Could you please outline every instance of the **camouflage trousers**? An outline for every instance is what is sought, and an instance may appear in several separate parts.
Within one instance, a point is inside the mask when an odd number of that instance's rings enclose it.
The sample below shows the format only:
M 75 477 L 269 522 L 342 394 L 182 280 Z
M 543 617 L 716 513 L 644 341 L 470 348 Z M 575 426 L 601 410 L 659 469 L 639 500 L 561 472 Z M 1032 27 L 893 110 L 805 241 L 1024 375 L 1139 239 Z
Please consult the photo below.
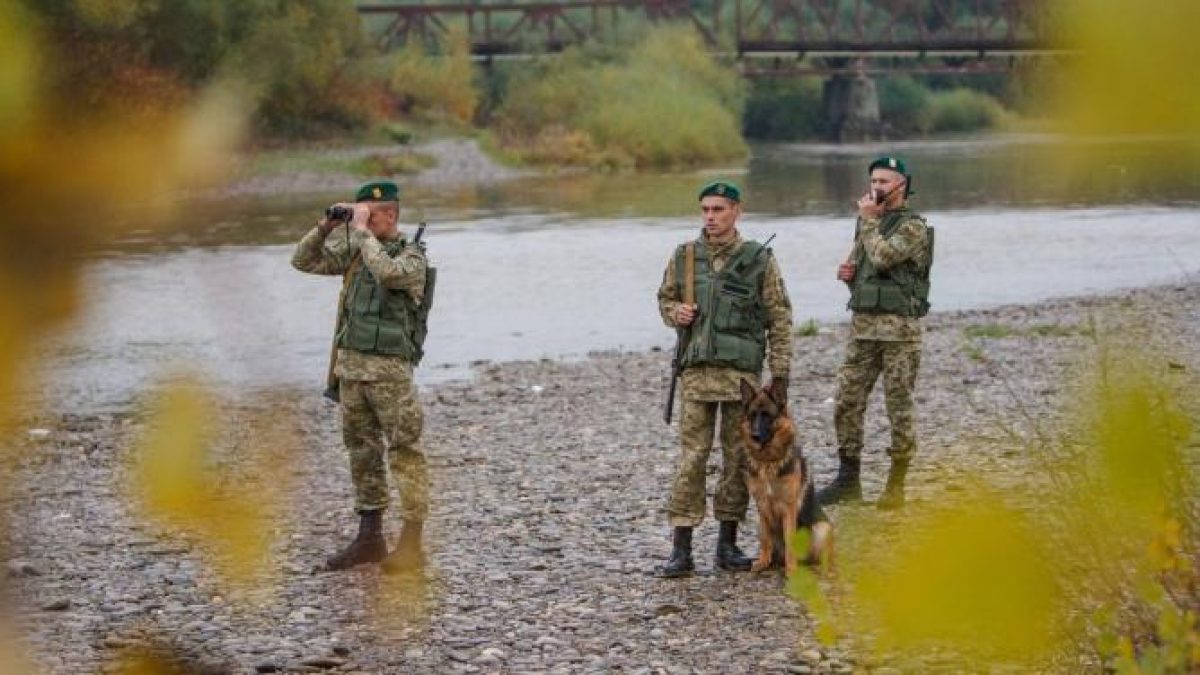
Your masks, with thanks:
M 355 494 L 356 511 L 382 509 L 389 505 L 388 465 L 400 491 L 402 516 L 406 521 L 424 521 L 428 511 L 428 478 L 426 462 L 419 443 L 423 425 L 423 415 L 411 379 L 367 381 L 343 379 L 340 384 L 344 442 L 348 451 Z
M 671 526 L 694 527 L 701 522 L 705 513 L 706 491 L 706 469 L 714 438 L 714 431 L 720 414 L 720 435 L 723 452 L 722 469 L 713 506 L 714 517 L 720 521 L 744 519 L 750 499 L 746 482 L 746 460 L 739 433 L 742 416 L 741 401 L 696 401 L 683 399 L 681 413 L 681 456 L 676 472 L 667 509 Z
M 861 456 L 864 440 L 864 417 L 869 395 L 882 372 L 886 409 L 891 427 L 891 444 L 888 454 L 895 460 L 908 460 L 916 451 L 914 391 L 920 363 L 921 342 L 908 342 L 852 339 L 847 349 L 845 360 L 838 373 L 834 417 L 839 456 L 853 458 Z

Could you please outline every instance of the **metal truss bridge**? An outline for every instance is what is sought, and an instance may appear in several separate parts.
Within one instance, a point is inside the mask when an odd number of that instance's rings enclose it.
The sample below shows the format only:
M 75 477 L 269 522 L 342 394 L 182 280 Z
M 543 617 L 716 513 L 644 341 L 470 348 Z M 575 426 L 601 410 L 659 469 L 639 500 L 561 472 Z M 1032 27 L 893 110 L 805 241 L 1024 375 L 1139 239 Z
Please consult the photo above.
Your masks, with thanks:
M 812 74 L 914 72 L 992 72 L 1011 68 L 1019 59 L 1065 53 L 1054 42 L 1051 17 L 1054 0 L 708 0 L 567 0 L 560 2 L 504 2 L 492 4 L 361 4 L 357 8 L 384 47 L 397 47 L 417 41 L 427 46 L 443 43 L 455 29 L 465 36 L 476 59 L 529 57 L 591 42 L 616 43 L 631 36 L 643 23 L 682 22 L 692 25 L 714 51 L 739 57 L 742 72 L 750 77 Z

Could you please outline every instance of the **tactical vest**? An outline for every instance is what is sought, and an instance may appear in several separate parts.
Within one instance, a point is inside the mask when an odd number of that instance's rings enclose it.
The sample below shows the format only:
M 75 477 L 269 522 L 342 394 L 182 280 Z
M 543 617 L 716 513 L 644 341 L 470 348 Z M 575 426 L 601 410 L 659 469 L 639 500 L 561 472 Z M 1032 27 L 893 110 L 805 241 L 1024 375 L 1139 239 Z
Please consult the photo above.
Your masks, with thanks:
M 407 291 L 382 287 L 365 265 L 359 265 L 348 284 L 344 304 L 344 314 L 337 346 L 361 352 L 399 356 L 415 364 L 419 362 L 423 354 L 423 345 L 427 331 L 428 310 L 432 302 L 435 271 L 431 268 L 426 269 L 425 292 L 421 305 L 417 304 Z M 388 257 L 395 257 L 405 248 L 406 242 L 400 240 L 382 243 Z
M 744 242 L 719 273 L 713 270 L 711 254 L 700 240 L 695 244 L 695 297 L 700 313 L 691 328 L 687 348 L 681 362 L 682 367 L 705 365 L 725 366 L 752 373 L 761 373 L 766 350 L 766 317 L 761 298 L 764 279 L 771 253 L 769 249 L 758 255 L 763 246 L 755 242 Z M 676 283 L 681 298 L 683 294 L 686 245 L 678 247 L 675 256 Z
M 934 228 L 926 226 L 927 236 L 925 263 L 921 266 L 912 260 L 907 260 L 885 271 L 877 269 L 863 247 L 859 247 L 856 263 L 856 274 L 851 286 L 851 296 L 847 307 L 854 311 L 876 314 L 891 314 L 908 317 L 924 317 L 929 311 L 930 271 L 933 260 Z M 924 219 L 906 208 L 885 215 L 879 227 L 881 236 L 885 239 L 891 237 L 903 222 L 911 218 Z

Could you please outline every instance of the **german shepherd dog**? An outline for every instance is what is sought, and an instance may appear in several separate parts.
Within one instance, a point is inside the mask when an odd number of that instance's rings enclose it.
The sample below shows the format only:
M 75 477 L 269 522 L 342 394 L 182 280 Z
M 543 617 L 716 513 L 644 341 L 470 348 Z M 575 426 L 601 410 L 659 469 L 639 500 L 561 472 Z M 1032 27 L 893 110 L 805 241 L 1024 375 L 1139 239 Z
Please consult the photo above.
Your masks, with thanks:
M 794 532 L 802 528 L 809 531 L 809 544 L 804 563 L 812 565 L 822 565 L 828 561 L 832 550 L 832 525 L 816 500 L 813 483 L 796 437 L 796 428 L 789 414 L 785 392 L 779 388 L 759 388 L 742 378 L 741 387 L 743 417 L 741 434 L 748 461 L 748 487 L 755 501 L 759 517 L 759 555 L 750 569 L 755 572 L 779 566 L 781 557 L 786 575 L 791 576 L 796 568 L 796 553 L 788 542 Z

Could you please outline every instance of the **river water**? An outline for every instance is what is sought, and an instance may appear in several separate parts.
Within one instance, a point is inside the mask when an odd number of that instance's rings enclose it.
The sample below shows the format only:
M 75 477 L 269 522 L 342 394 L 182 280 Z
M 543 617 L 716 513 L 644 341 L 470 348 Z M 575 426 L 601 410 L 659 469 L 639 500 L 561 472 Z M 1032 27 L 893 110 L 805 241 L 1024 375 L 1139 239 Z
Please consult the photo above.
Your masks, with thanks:
M 811 318 L 827 323 L 845 319 L 846 288 L 832 277 L 853 232 L 852 202 L 865 187 L 865 163 L 882 152 L 900 152 L 915 172 L 915 205 L 937 229 L 937 247 L 932 300 L 935 310 L 983 307 L 1165 282 L 1196 274 L 1200 268 L 1200 174 L 1194 165 L 1175 167 L 1155 180 L 1131 180 L 1129 167 L 1176 157 L 1177 142 L 1158 140 L 1092 143 L 1086 168 L 1064 173 L 1054 159 L 1074 150 L 1062 143 L 1028 137 L 873 146 L 778 145 L 757 147 L 748 167 L 719 171 L 524 179 L 496 186 L 414 191 L 408 197 L 401 221 L 428 220 L 426 239 L 440 277 L 425 360 L 418 374 L 422 384 L 469 375 L 473 362 L 580 357 L 599 350 L 639 350 L 671 344 L 673 336 L 656 314 L 655 292 L 673 246 L 696 233 L 700 221 L 695 209 L 695 188 L 715 176 L 729 176 L 746 186 L 748 211 L 740 230 L 761 241 L 771 234 L 800 321 Z M 117 242 L 88 265 L 84 311 L 51 351 L 46 394 L 59 408 L 96 410 L 122 407 L 167 374 L 185 371 L 242 391 L 277 385 L 322 386 L 340 279 L 299 274 L 288 265 L 293 245 L 334 195 L 295 196 L 189 205 L 189 218 L 170 231 L 146 230 Z

